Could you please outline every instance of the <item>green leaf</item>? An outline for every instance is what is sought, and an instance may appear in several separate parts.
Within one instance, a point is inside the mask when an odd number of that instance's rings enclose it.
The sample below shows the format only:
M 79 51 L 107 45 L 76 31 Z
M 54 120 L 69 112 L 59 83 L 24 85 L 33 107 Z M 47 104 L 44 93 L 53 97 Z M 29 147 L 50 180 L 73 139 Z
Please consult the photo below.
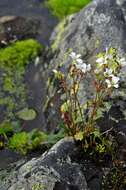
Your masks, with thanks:
M 48 135 L 48 137 L 47 142 L 46 142 L 48 146 L 52 145 L 51 146 L 53 145 L 61 139 L 64 138 L 65 135 L 64 130 L 65 129 L 61 129 L 57 134 L 52 134 L 52 133 Z
M 17 115 L 19 119 L 26 120 L 26 121 L 35 119 L 37 115 L 38 114 L 34 111 L 36 110 L 25 108 L 23 109 L 16 114 Z
M 106 102 L 104 104 L 105 108 L 106 109 L 104 110 L 108 112 L 112 106 L 111 102 Z
M 93 132 L 95 139 L 96 137 L 100 138 L 101 137 L 101 133 L 100 133 L 99 129 L 95 129 L 95 131 Z
M 76 141 L 77 140 L 81 140 L 79 141 L 83 140 L 83 132 L 81 131 L 77 133 L 76 133 L 74 137 Z
M 67 101 L 61 105 L 61 113 L 64 113 L 68 111 L 69 109 L 70 104 L 69 100 Z
M 0 135 L 2 135 L 6 138 L 8 137 L 6 136 L 10 133 L 13 133 L 13 128 L 12 124 L 8 121 L 4 121 L 1 125 L 0 123 Z

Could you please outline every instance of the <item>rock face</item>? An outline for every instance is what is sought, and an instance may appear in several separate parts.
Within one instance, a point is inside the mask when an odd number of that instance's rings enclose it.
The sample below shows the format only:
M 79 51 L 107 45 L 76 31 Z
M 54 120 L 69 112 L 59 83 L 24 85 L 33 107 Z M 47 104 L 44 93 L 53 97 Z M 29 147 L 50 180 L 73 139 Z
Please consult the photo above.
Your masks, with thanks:
M 75 144 L 73 139 L 71 138 L 65 138 L 60 141 L 55 145 L 47 152 L 37 159 L 33 159 L 30 161 L 25 163 L 23 162 L 17 165 L 9 171 L 9 170 L 3 173 L 0 170 L 0 177 L 2 180 L 0 184 L 0 190 L 15 190 L 19 189 L 24 190 L 75 190 L 87 190 L 88 188 L 86 180 L 87 177 L 89 183 L 90 178 L 93 184 L 94 188 L 92 189 L 100 189 L 100 185 L 99 181 L 101 173 L 96 170 L 97 169 L 90 170 L 91 164 L 87 171 L 89 172 L 85 172 L 87 176 L 85 179 L 84 169 L 85 171 L 85 166 L 80 164 L 78 159 L 78 163 L 75 159 L 75 155 L 77 159 L 78 152 Z M 88 184 L 91 185 L 91 183 Z
M 52 36 L 52 41 L 54 41 L 53 46 L 55 49 L 60 51 L 58 54 L 57 58 L 62 58 L 62 57 L 66 51 L 70 48 L 74 49 L 73 50 L 82 54 L 86 60 L 90 58 L 94 53 L 94 56 L 97 51 L 103 50 L 107 47 L 114 47 L 118 49 L 120 49 L 125 52 L 126 48 L 125 36 L 126 28 L 125 24 L 126 20 L 126 5 L 125 0 L 123 4 L 122 2 L 124 1 L 114 0 L 110 0 L 112 1 L 107 0 L 105 1 L 101 0 L 97 0 L 92 2 L 92 3 L 70 19 L 63 23 L 65 27 L 60 31 L 59 30 L 59 26 L 60 26 L 61 29 L 61 24 L 60 24 L 55 31 Z M 60 37 L 59 38 L 59 33 L 60 33 Z M 99 47 L 98 44 L 98 40 L 99 42 Z
M 126 1 L 116 0 L 95 0 L 85 8 L 78 13 L 68 18 L 60 23 L 55 30 L 52 35 L 51 40 L 53 54 L 53 58 L 51 59 L 50 66 L 52 69 L 57 68 L 58 64 L 62 63 L 67 69 L 70 59 L 65 55 L 71 47 L 75 52 L 82 54 L 84 61 L 90 63 L 93 65 L 95 64 L 95 56 L 98 52 L 105 51 L 106 47 L 110 47 L 117 48 L 119 52 L 123 55 L 126 51 L 126 42 L 125 38 L 126 34 Z M 110 117 L 106 119 L 102 124 L 104 124 L 104 130 L 108 127 L 117 126 L 118 130 L 122 130 L 126 132 L 126 123 L 125 119 L 126 113 L 126 108 L 125 104 L 126 100 L 126 87 L 125 83 L 126 79 L 126 75 L 125 70 L 122 74 L 122 80 L 119 89 L 115 90 L 111 99 L 111 104 L 112 102 L 113 107 L 110 111 L 111 115 L 114 120 L 111 120 Z M 80 98 L 84 100 L 92 96 L 93 90 L 91 80 L 93 80 L 93 76 L 89 75 L 85 81 L 80 85 L 82 85 L 81 89 Z M 52 90 L 49 95 L 51 97 Z M 53 114 L 52 118 L 56 118 Z
M 87 159 L 84 153 L 80 153 L 73 139 L 66 137 L 54 145 L 49 151 L 44 153 L 43 155 L 38 158 L 35 158 L 30 161 L 24 159 L 15 163 L 10 167 L 5 170 L 0 170 L 0 190 L 90 190 L 101 190 L 102 179 L 103 173 L 102 168 L 98 168 L 94 163 Z

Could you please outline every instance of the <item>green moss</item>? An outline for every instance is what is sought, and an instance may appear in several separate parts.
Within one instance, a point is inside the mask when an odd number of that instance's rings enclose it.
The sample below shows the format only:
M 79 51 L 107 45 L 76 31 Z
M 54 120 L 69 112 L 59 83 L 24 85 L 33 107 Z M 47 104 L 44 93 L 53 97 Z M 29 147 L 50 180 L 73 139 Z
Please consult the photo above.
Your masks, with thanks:
M 19 41 L 8 47 L 3 49 L 0 49 L 0 72 L 1 70 L 0 77 L 0 81 L 2 85 L 0 87 L 0 105 L 5 105 L 8 113 L 6 117 L 12 117 L 13 113 L 12 112 L 17 109 L 17 110 L 25 106 L 26 102 L 26 95 L 27 95 L 25 87 L 24 80 L 25 66 L 37 56 L 40 52 L 42 48 L 42 46 L 36 41 L 32 39 L 27 39 L 29 40 Z
M 89 3 L 92 0 L 47 0 L 47 4 L 46 2 L 47 5 L 52 11 L 54 15 L 61 19 L 68 15 L 72 14 L 77 12 Z
M 10 67 L 15 68 L 15 66 L 17 67 L 21 67 L 27 64 L 30 59 L 32 59 L 37 56 L 39 51 L 40 51 L 41 47 L 41 45 L 36 41 L 32 39 L 28 39 L 30 40 L 19 41 L 9 47 L 0 50 L 0 61 L 2 64 L 2 66 L 6 67 Z M 22 67 L 22 71 L 23 73 L 23 69 Z
M 33 129 L 32 131 L 28 133 L 24 132 L 21 132 L 13 135 L 11 139 L 10 137 L 9 144 L 9 146 L 10 148 L 19 152 L 24 155 L 28 153 L 28 151 L 33 150 L 40 146 L 42 142 L 46 141 L 48 136 L 43 132 L 41 131 L 36 130 L 38 129 Z

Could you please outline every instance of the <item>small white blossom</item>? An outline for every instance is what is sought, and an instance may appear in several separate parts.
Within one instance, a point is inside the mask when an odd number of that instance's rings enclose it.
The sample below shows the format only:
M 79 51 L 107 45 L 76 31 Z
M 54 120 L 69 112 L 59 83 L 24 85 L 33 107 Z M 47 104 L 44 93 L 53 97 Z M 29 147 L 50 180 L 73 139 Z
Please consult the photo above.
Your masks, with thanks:
M 109 88 L 113 87 L 118 88 L 119 86 L 118 81 L 119 83 L 120 78 L 113 75 L 111 75 L 111 79 L 106 79 L 105 81 L 107 84 L 108 89 Z
M 113 75 L 112 77 L 112 81 L 115 85 L 116 84 L 119 82 L 120 78 Z
M 101 57 L 97 59 L 96 62 L 96 63 L 103 64 L 104 63 L 104 59 L 105 58 Z
M 54 71 L 52 72 L 56 74 L 58 71 L 55 69 L 51 70 Z
M 101 68 L 102 65 L 106 65 L 107 63 L 107 59 L 103 57 L 101 57 L 97 59 L 96 62 L 97 63 L 98 63 Z
M 122 67 L 125 66 L 126 66 L 126 59 L 125 58 L 121 58 L 119 61 Z
M 76 62 L 79 64 L 83 64 L 83 60 L 79 58 L 80 59 L 76 59 Z
M 108 54 L 105 56 L 105 58 L 110 60 L 114 57 L 110 54 Z
M 91 70 L 91 66 L 89 63 L 88 65 L 85 63 L 83 61 L 80 57 L 82 56 L 79 54 L 74 53 L 76 52 L 71 52 L 69 56 L 75 61 L 76 68 L 80 70 L 84 73 L 88 72 Z
M 94 72 L 95 74 L 99 74 L 100 72 L 100 70 L 99 69 L 95 69 Z
M 107 83 L 107 87 L 110 88 L 112 87 L 111 81 L 108 79 L 106 79 L 105 82 Z
M 74 60 L 78 59 L 82 56 L 79 54 L 74 53 L 76 52 L 71 52 L 69 56 Z
M 104 71 L 104 76 L 108 76 L 112 75 L 113 70 L 111 69 L 106 68 L 105 73 Z
M 79 69 L 84 73 L 89 72 L 91 69 L 91 65 L 89 63 L 88 65 L 85 63 L 81 63 L 83 64 L 78 64 L 76 65 L 77 69 Z
M 84 63 L 80 64 L 78 64 L 77 63 L 76 68 L 80 70 L 84 73 L 86 73 L 86 69 L 87 65 Z

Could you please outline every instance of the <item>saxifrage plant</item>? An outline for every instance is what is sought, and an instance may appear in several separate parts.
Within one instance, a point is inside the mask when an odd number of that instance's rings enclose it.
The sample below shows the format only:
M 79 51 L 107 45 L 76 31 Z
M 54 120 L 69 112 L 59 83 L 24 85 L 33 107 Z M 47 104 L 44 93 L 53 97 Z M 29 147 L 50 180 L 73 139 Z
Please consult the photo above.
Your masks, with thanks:
M 97 119 L 101 117 L 104 111 L 110 108 L 109 102 L 105 101 L 106 97 L 111 96 L 114 89 L 119 87 L 120 77 L 120 72 L 123 67 L 126 66 L 126 60 L 120 56 L 115 49 L 111 48 L 106 50 L 106 52 L 101 53 L 97 55 L 96 66 L 94 70 L 90 64 L 86 64 L 82 59 L 80 54 L 76 54 L 74 51 L 70 53 L 71 64 L 69 66 L 67 76 L 62 72 L 58 70 L 53 70 L 54 74 L 55 74 L 55 78 L 59 80 L 60 87 L 64 93 L 65 98 L 65 102 L 61 105 L 61 113 L 68 135 L 73 136 L 75 140 L 80 142 L 83 150 L 91 155 L 96 154 L 103 156 L 107 153 L 113 154 L 115 148 L 115 144 L 114 138 L 110 140 L 109 136 L 108 131 L 101 133 L 99 128 L 97 126 Z M 88 73 L 92 73 L 94 77 L 94 97 L 86 102 L 82 103 L 83 101 L 79 99 L 80 87 L 81 82 L 85 79 Z

